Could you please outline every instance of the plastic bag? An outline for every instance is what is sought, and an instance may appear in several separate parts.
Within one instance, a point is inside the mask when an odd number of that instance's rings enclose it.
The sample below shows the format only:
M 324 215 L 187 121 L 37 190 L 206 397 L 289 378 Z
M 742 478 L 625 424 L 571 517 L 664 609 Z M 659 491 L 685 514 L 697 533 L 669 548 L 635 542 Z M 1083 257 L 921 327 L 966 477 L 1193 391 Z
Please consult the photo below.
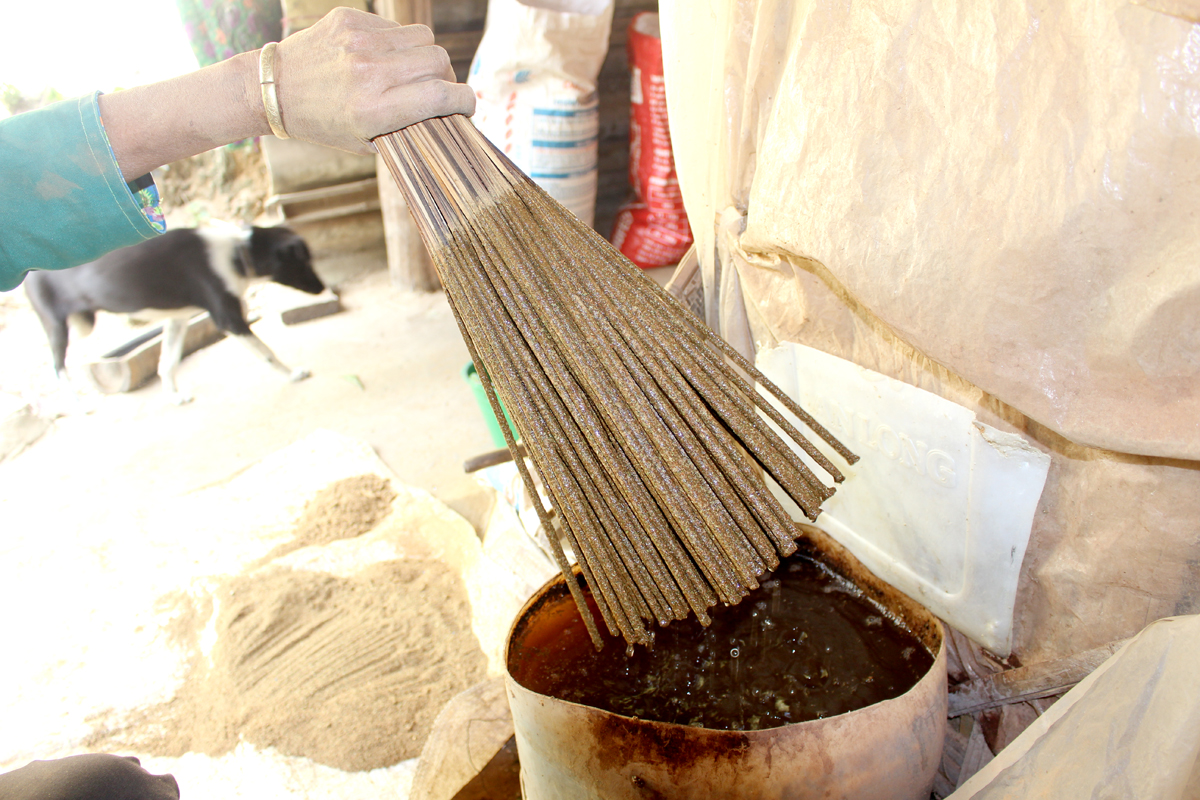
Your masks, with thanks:
M 631 76 L 630 149 L 629 178 L 636 198 L 618 211 L 611 240 L 614 246 L 640 268 L 653 268 L 677 264 L 691 246 L 692 236 L 677 178 L 669 128 L 658 13 L 642 12 L 635 17 L 628 29 L 627 47 Z
M 477 105 L 472 121 L 485 136 L 548 193 L 589 225 L 594 221 L 598 172 L 599 108 L 596 81 L 608 48 L 613 10 L 612 0 L 561 0 L 523 3 L 518 0 L 490 0 L 484 34 L 471 66 L 467 82 L 476 91 Z

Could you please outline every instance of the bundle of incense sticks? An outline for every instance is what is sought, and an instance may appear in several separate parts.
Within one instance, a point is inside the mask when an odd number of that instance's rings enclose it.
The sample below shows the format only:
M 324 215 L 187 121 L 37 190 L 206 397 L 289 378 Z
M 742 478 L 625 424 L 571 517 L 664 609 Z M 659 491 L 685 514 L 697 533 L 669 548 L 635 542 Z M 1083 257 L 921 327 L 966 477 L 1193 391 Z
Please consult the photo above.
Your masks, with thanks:
M 428 120 L 374 141 L 402 190 L 440 277 L 494 413 L 503 421 L 500 402 L 509 412 L 553 509 L 535 503 L 561 569 L 597 648 L 602 641 L 561 543 L 567 540 L 609 631 L 632 645 L 652 643 L 652 622 L 664 625 L 693 613 L 706 625 L 712 605 L 737 603 L 796 546 L 797 526 L 766 486 L 765 471 L 812 520 L 835 490 L 813 471 L 819 468 L 832 484 L 844 479 L 840 471 L 753 386 L 765 389 L 849 464 L 858 458 L 707 327 L 584 223 L 547 195 L 484 138 L 464 116 Z M 506 425 L 500 426 L 531 497 L 539 496 L 531 473 Z M 765 415 L 809 457 L 801 459 L 765 420 Z

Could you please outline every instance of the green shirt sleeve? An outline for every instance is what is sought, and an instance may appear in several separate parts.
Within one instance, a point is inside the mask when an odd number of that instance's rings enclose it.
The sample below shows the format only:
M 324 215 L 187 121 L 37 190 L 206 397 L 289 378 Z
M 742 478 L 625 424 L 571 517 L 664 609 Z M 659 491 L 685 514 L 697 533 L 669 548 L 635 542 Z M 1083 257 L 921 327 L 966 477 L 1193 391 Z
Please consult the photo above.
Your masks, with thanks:
M 0 121 L 0 291 L 13 290 L 31 269 L 63 269 L 91 261 L 110 251 L 155 237 L 163 229 L 143 212 L 143 202 L 125 182 L 113 155 L 99 116 L 98 92 L 86 97 L 61 102 Z

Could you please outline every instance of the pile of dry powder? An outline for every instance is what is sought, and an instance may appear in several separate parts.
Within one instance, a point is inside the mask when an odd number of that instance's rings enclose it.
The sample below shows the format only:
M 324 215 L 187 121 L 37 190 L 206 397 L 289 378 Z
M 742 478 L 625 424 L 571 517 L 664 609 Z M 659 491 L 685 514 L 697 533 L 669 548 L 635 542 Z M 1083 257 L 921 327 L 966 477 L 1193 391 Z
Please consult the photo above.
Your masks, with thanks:
M 178 756 L 190 751 L 218 755 L 231 751 L 240 740 L 349 771 L 381 768 L 418 755 L 437 714 L 448 699 L 485 677 L 486 661 L 470 628 L 470 606 L 459 576 L 415 546 L 404 560 L 376 563 L 347 578 L 268 565 L 231 579 L 199 607 L 182 595 L 176 635 L 197 653 L 201 626 L 211 617 L 211 602 L 216 601 L 215 640 L 210 660 L 197 656 L 185 681 L 171 702 L 147 709 L 96 736 L 93 746 L 123 747 L 155 755 Z M 364 534 L 389 512 L 395 493 L 385 479 L 366 474 L 333 484 L 309 503 L 297 525 L 295 539 L 268 556 L 272 558 L 301 547 Z

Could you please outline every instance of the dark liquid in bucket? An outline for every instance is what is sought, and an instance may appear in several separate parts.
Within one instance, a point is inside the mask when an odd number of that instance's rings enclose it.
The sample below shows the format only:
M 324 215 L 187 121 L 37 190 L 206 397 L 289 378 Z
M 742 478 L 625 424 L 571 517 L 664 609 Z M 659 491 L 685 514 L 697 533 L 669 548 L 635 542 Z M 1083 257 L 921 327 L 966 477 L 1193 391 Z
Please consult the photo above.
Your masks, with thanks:
M 712 624 L 704 629 L 693 616 L 657 630 L 653 649 L 639 647 L 628 657 L 623 639 L 607 636 L 604 650 L 596 652 L 569 595 L 536 611 L 528 628 L 515 638 L 509 657 L 509 671 L 520 684 L 535 692 L 636 718 L 722 730 L 758 730 L 845 713 L 904 694 L 931 668 L 934 658 L 917 638 L 848 581 L 805 557 L 792 557 L 737 606 L 711 610 Z

